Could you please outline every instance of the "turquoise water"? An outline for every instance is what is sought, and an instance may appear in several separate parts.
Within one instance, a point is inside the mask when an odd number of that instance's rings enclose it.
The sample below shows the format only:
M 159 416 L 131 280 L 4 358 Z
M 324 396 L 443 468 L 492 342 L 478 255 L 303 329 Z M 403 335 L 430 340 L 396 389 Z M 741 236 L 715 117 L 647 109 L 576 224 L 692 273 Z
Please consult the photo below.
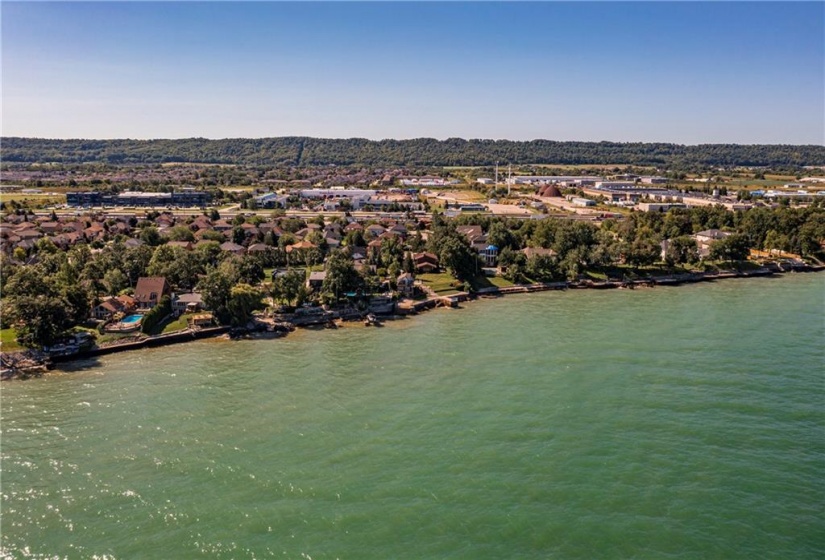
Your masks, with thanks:
M 66 374 L 2 385 L 2 548 L 10 558 L 456 558 L 822 558 L 825 554 L 825 384 L 823 378 L 825 327 L 825 275 L 810 274 L 647 290 L 546 292 L 471 303 L 459 310 L 438 310 L 377 329 L 357 325 L 337 330 L 300 331 L 284 339 L 234 342 L 215 340 L 121 354 L 74 366 Z
M 138 314 L 135 314 L 124 317 L 121 321 L 122 323 L 131 324 L 131 323 L 135 323 L 139 321 L 143 318 L 143 316 Z

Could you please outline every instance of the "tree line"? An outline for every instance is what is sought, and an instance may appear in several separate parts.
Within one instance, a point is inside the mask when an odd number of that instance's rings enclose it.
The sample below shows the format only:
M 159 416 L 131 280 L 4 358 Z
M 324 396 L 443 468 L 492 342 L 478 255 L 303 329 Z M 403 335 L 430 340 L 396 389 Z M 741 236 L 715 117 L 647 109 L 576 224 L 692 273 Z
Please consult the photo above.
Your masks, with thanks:
M 2 141 L 4 162 L 34 162 L 148 164 L 177 162 L 258 165 L 349 165 L 358 164 L 380 166 L 467 166 L 492 165 L 498 162 L 577 165 L 592 164 L 619 164 L 657 166 L 672 169 L 691 169 L 712 166 L 745 166 L 798 167 L 825 164 L 825 145 L 755 145 L 721 144 L 686 145 L 667 143 L 582 142 L 541 140 L 521 141 L 450 138 L 446 140 L 423 138 L 407 140 L 330 139 L 301 137 L 250 139 L 245 138 L 212 140 L 203 138 L 143 140 L 120 139 L 108 140 L 55 139 L 4 137 Z

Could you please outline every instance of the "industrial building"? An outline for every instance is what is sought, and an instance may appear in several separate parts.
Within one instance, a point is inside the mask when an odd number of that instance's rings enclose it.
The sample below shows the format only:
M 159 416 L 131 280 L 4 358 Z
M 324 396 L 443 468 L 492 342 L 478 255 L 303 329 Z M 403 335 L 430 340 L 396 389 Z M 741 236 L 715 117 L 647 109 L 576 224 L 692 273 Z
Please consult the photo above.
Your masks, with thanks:
M 149 207 L 164 207 L 171 206 L 194 207 L 202 207 L 209 203 L 211 196 L 207 191 L 186 190 L 171 192 L 157 192 L 127 191 L 117 194 L 92 191 L 78 192 L 67 192 L 67 204 L 74 207 L 83 206 L 97 207 L 102 206 Z

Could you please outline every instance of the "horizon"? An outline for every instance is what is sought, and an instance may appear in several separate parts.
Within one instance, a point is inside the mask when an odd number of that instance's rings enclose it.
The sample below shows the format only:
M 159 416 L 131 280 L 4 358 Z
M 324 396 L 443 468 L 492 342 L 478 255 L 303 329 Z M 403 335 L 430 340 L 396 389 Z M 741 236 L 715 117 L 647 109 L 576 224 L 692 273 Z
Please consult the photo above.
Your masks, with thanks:
M 758 145 L 825 145 L 825 20 L 820 2 L 654 3 L 202 3 L 42 3 L 2 2 L 3 137 L 104 140 L 250 139 L 296 137 L 348 140 L 482 139 L 528 141 Z
M 483 141 L 524 143 L 539 142 L 605 144 L 661 144 L 688 147 L 695 147 L 713 145 L 760 146 L 802 146 L 825 147 L 822 143 L 818 144 L 764 143 L 713 142 L 693 143 L 683 143 L 670 141 L 604 140 L 560 140 L 548 138 L 534 138 L 522 140 L 516 140 L 508 138 L 465 138 L 454 136 L 439 138 L 428 136 L 405 138 L 328 137 L 301 135 L 245 137 L 216 137 L 212 138 L 201 136 L 180 137 L 134 138 L 121 137 L 113 138 L 73 137 L 51 137 L 13 136 L 3 134 L 0 139 L 13 139 L 55 141 L 79 141 L 98 142 L 131 141 L 142 142 L 165 141 L 188 141 L 195 140 L 218 141 L 248 140 L 253 141 L 277 139 L 296 138 L 330 141 L 344 141 L 361 140 L 371 142 L 410 142 L 420 140 L 433 140 L 439 142 L 458 140 L 466 142 Z

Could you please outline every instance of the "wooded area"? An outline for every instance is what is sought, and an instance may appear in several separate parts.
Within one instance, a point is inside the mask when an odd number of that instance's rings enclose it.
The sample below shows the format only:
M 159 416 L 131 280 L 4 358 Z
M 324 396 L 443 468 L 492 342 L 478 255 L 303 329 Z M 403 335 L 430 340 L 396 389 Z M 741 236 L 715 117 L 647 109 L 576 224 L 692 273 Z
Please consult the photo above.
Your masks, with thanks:
M 99 162 L 132 164 L 182 162 L 257 165 L 346 165 L 357 164 L 381 166 L 458 166 L 491 165 L 497 162 L 548 164 L 617 164 L 662 166 L 671 169 L 687 169 L 709 166 L 776 166 L 793 167 L 825 165 L 825 146 L 809 145 L 758 145 L 712 144 L 690 146 L 666 143 L 565 142 L 545 140 L 521 141 L 499 140 L 468 140 L 453 138 L 441 141 L 429 138 L 405 140 L 327 139 L 300 137 L 213 140 L 201 138 L 170 140 L 89 140 L 73 139 L 67 140 L 9 137 L 2 139 L 3 160 L 7 162 L 59 162 L 66 163 Z

